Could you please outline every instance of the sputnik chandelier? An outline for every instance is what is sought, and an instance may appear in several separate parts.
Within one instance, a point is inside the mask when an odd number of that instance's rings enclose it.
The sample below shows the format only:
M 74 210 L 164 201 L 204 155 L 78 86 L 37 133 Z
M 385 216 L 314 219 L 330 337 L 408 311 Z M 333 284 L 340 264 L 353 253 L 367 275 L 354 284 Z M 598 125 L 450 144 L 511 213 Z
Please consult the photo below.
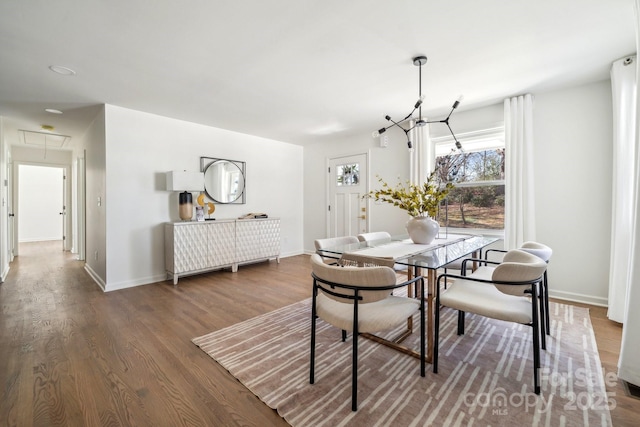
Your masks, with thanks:
M 394 121 L 388 114 L 384 117 L 393 124 L 373 132 L 373 138 L 378 137 L 392 127 L 396 126 L 403 130 L 407 138 L 408 149 L 412 149 L 412 143 L 408 133 L 416 127 L 421 127 L 431 123 L 444 123 L 448 128 L 454 140 L 457 149 L 462 151 L 462 145 L 457 139 L 449 124 L 449 120 L 453 112 L 458 106 L 462 99 L 462 95 L 453 103 L 452 108 L 448 115 L 443 120 L 433 120 L 427 121 L 423 119 L 421 107 L 424 99 L 422 92 L 422 67 L 427 61 L 427 57 L 423 55 L 413 58 L 413 64 L 419 67 L 419 98 L 410 113 L 402 119 L 398 121 Z M 413 115 L 417 108 L 418 112 L 418 117 L 411 127 L 411 120 L 413 120 Z M 405 124 L 406 121 L 410 123 Z

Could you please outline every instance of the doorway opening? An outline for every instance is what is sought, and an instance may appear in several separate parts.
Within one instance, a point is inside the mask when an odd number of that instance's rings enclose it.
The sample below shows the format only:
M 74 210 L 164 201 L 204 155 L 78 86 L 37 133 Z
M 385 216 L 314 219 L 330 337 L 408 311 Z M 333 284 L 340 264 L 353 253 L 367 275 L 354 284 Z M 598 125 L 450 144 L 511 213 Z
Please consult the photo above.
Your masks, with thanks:
M 59 249 L 68 250 L 66 238 L 68 229 L 67 216 L 67 198 L 66 167 L 60 166 L 24 164 L 19 164 L 17 174 L 17 201 L 15 213 L 16 223 L 16 256 L 19 244 L 26 243 L 60 241 Z

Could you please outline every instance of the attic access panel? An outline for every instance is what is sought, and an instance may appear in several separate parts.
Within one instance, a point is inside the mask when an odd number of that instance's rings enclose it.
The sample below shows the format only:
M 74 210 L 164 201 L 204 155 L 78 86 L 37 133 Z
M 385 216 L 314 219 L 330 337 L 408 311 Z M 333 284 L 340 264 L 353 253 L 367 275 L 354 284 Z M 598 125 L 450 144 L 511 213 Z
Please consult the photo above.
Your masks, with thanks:
M 32 131 L 20 129 L 18 132 L 19 134 L 19 140 L 26 145 L 49 148 L 62 148 L 70 141 L 71 137 L 66 135 L 56 134 L 48 132 Z

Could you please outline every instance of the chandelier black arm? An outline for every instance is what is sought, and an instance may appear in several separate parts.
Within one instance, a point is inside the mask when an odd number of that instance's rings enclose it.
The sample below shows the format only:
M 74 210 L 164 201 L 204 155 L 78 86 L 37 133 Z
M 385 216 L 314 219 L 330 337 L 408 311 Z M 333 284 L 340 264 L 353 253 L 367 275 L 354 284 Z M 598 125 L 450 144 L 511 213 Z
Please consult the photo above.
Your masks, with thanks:
M 404 134 L 406 135 L 408 148 L 411 149 L 412 147 L 412 143 L 409 136 L 409 132 L 415 127 L 415 125 L 407 129 L 406 129 L 400 124 L 406 121 L 413 114 L 413 110 L 412 112 L 399 122 L 395 122 L 389 115 L 385 116 L 385 120 L 386 119 L 394 124 L 390 126 L 383 129 L 385 131 L 392 127 L 396 126 L 403 130 Z
M 455 135 L 448 122 L 448 117 L 445 123 L 447 126 L 455 142 L 455 145 L 458 150 L 463 151 L 462 145 L 461 144 L 457 139 Z
M 459 104 L 459 100 L 456 100 L 454 103 L 450 112 L 445 119 L 440 120 L 426 121 L 427 124 L 434 123 L 443 123 L 446 125 L 450 132 L 455 142 L 455 145 L 457 149 L 462 150 L 462 146 L 461 144 L 457 139 L 452 129 L 449 124 L 449 120 L 453 112 L 458 106 Z

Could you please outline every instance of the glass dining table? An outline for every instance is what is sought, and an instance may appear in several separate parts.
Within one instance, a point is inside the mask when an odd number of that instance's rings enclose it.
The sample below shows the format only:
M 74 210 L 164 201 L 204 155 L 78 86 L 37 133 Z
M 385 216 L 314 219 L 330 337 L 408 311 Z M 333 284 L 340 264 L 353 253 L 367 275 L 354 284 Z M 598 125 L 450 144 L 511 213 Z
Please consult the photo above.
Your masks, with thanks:
M 360 257 L 391 259 L 398 265 L 407 266 L 408 278 L 423 276 L 427 285 L 426 294 L 426 304 L 427 308 L 425 329 L 427 338 L 426 361 L 432 364 L 434 339 L 434 304 L 437 281 L 437 271 L 454 261 L 471 256 L 473 258 L 480 258 L 483 249 L 499 240 L 499 237 L 493 236 L 449 233 L 438 237 L 430 245 L 414 244 L 407 235 L 394 236 L 387 238 L 324 248 L 317 251 L 322 257 L 340 259 L 343 254 L 356 254 Z M 419 357 L 418 353 L 409 353 L 414 356 Z

